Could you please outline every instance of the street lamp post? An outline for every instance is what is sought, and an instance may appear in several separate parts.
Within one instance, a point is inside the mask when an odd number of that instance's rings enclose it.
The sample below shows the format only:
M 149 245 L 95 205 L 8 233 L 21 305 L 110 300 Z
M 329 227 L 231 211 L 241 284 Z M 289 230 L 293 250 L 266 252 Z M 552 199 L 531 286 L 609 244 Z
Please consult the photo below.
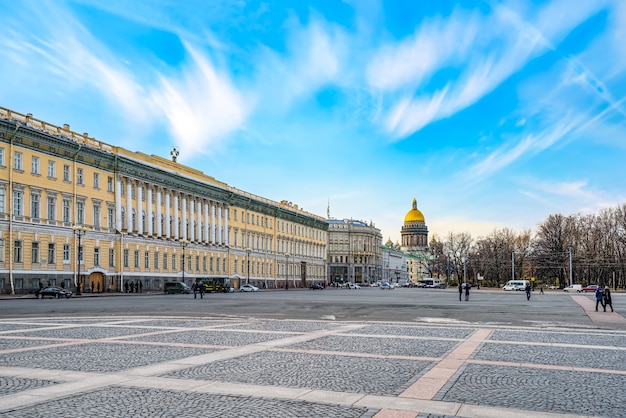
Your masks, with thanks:
M 181 244 L 182 248 L 182 281 L 184 284 L 185 280 L 185 249 L 186 247 L 189 243 L 189 241 L 185 239 L 182 239 L 178 241 Z
M 288 290 L 288 272 L 289 260 L 290 254 L 288 253 L 285 254 L 286 259 L 285 274 L 285 290 Z
M 247 258 L 247 280 L 246 284 L 249 284 L 250 272 L 250 254 L 252 250 L 251 248 L 246 248 Z
M 81 295 L 81 278 L 80 265 L 82 252 L 81 251 L 81 246 L 82 236 L 86 234 L 87 228 L 82 225 L 73 225 L 72 229 L 74 233 L 78 238 L 77 259 L 77 268 L 76 291 L 76 295 Z

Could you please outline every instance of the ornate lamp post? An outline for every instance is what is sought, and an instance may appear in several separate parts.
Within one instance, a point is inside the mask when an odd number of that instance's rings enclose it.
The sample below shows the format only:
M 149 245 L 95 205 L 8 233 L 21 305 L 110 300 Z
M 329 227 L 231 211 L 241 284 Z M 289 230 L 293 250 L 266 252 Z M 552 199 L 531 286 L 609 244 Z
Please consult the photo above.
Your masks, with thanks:
M 249 284 L 250 272 L 250 254 L 252 250 L 252 249 L 248 247 L 245 250 L 247 254 L 247 279 L 246 284 Z
M 82 225 L 73 225 L 72 229 L 74 233 L 78 238 L 77 259 L 77 268 L 76 291 L 75 295 L 81 295 L 81 280 L 80 265 L 82 257 L 82 245 L 81 247 L 82 236 L 86 234 L 87 228 Z
M 288 253 L 285 254 L 286 259 L 285 280 L 285 290 L 288 290 L 288 272 L 289 260 L 290 254 Z
M 178 241 L 181 244 L 182 248 L 182 281 L 184 284 L 185 280 L 185 249 L 186 247 L 189 243 L 189 241 L 185 239 L 182 239 Z

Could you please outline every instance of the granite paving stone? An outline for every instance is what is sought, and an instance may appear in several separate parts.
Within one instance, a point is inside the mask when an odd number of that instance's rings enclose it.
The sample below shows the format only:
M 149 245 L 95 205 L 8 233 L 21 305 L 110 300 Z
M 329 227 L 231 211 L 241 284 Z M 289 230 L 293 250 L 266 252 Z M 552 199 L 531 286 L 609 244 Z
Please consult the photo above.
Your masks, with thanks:
M 111 387 L 89 393 L 85 393 L 7 412 L 0 415 L 15 418 L 47 418 L 51 416 L 62 416 L 66 418 L 74 418 L 90 416 L 147 418 L 164 417 L 194 418 L 201 417 L 218 417 L 231 418 L 247 417 L 310 418 L 329 417 L 346 418 L 371 417 L 372 413 L 365 408 L 329 405 L 293 400 L 283 400 L 183 392 L 167 390 Z
M 311 321 L 260 321 L 247 324 L 236 325 L 228 328 L 235 329 L 258 330 L 273 331 L 296 332 L 309 332 L 323 330 L 327 330 L 339 327 L 341 324 L 321 321 L 317 322 Z
M 626 347 L 626 335 L 622 334 L 611 334 L 592 332 L 594 333 L 571 333 L 543 331 L 519 331 L 495 329 L 488 338 L 490 340 L 535 342 L 557 344 L 595 345 L 622 347 Z
M 290 334 L 268 333 L 259 333 L 213 330 L 194 330 L 190 331 L 185 331 L 134 337 L 125 339 L 129 341 L 145 341 L 175 343 L 192 344 L 199 344 L 225 346 L 240 346 L 262 342 L 270 341 L 287 337 Z
M 456 376 L 453 384 L 445 388 L 436 396 L 435 400 L 481 405 L 487 405 L 536 411 L 564 413 L 575 413 L 580 415 L 614 417 L 624 416 L 624 406 L 626 402 L 626 392 L 624 388 L 626 377 L 622 375 L 547 369 L 534 369 L 503 366 L 468 364 Z
M 121 327 L 82 326 L 78 327 L 58 328 L 51 329 L 28 331 L 17 333 L 13 333 L 10 335 L 43 338 L 88 339 L 96 339 L 116 337 L 154 332 L 160 330 L 158 329 L 135 327 Z
M 435 327 L 413 326 L 407 326 L 388 324 L 371 324 L 346 333 L 351 334 L 366 334 L 389 335 L 423 337 L 442 338 L 456 338 L 460 339 L 465 338 L 475 332 L 476 328 L 457 328 Z
M 0 351 L 8 350 L 21 349 L 31 347 L 35 347 L 43 345 L 59 344 L 65 342 L 61 340 L 36 340 L 17 338 L 11 338 L 0 336 Z
M 290 349 L 321 350 L 343 352 L 363 353 L 385 355 L 441 357 L 458 345 L 457 341 L 446 341 L 403 338 L 392 338 L 349 336 L 329 336 L 284 347 Z
M 162 376 L 185 379 L 195 379 L 245 383 L 259 385 L 282 386 L 385 395 L 397 394 L 420 373 L 432 363 L 430 362 L 399 359 L 385 359 L 363 358 L 334 355 L 320 355 L 286 352 L 262 352 L 249 356 L 221 361 L 168 373 Z
M 56 383 L 56 382 L 48 380 L 36 379 L 32 379 L 16 377 L 10 377 L 0 376 L 0 395 L 4 395 L 16 393 L 22 391 L 29 390 L 41 387 L 52 385 Z
M 0 354 L 0 366 L 25 367 L 93 372 L 112 372 L 180 358 L 209 353 L 216 350 L 205 348 L 167 347 L 138 344 L 99 343 L 95 342 L 69 346 L 47 348 L 44 355 L 36 350 L 18 353 Z

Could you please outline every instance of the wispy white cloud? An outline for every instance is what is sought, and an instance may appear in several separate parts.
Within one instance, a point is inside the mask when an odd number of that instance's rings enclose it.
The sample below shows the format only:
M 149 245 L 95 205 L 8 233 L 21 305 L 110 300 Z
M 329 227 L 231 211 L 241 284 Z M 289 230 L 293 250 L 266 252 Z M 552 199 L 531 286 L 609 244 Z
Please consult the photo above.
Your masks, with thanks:
M 182 71 L 179 78 L 161 76 L 160 85 L 156 86 L 151 95 L 151 104 L 154 111 L 163 113 L 167 120 L 167 126 L 176 143 L 180 146 L 181 160 L 199 154 L 209 154 L 214 147 L 230 133 L 242 127 L 248 113 L 254 106 L 253 98 L 239 92 L 225 72 L 219 72 L 204 54 L 187 45 L 191 60 Z

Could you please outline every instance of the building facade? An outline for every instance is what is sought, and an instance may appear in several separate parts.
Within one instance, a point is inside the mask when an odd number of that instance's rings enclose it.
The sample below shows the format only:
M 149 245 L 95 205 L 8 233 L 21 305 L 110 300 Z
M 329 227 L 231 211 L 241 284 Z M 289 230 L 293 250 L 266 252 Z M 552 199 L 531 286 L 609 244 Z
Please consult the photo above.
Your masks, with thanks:
M 162 290 L 164 281 L 184 281 L 188 284 L 200 279 L 216 281 L 236 287 L 246 282 L 265 288 L 300 287 L 327 278 L 328 225 L 324 218 L 304 211 L 287 201 L 277 202 L 239 190 L 199 171 L 177 163 L 174 150 L 171 159 L 126 150 L 71 131 L 68 125 L 61 127 L 0 107 L 0 293 L 28 293 L 41 286 L 54 285 L 81 291 L 123 291 L 126 283 L 140 284 L 143 291 Z
M 349 219 L 338 220 L 334 219 L 327 219 L 329 240 L 328 250 L 329 284 L 340 284 L 349 282 L 356 283 L 368 283 L 377 282 L 382 279 L 382 253 L 381 249 L 382 239 L 381 231 L 371 223 Z
M 428 244 L 428 230 L 423 213 L 418 209 L 416 200 L 414 197 L 411 208 L 406 214 L 401 231 L 401 236 L 402 242 L 401 249 L 407 253 L 407 268 L 409 280 L 414 283 L 424 277 L 430 277 L 432 272 L 429 264 L 431 256 Z
M 384 281 L 401 285 L 407 284 L 408 278 L 407 254 L 401 250 L 400 246 L 396 241 L 396 245 L 389 239 L 382 247 L 383 280 Z

